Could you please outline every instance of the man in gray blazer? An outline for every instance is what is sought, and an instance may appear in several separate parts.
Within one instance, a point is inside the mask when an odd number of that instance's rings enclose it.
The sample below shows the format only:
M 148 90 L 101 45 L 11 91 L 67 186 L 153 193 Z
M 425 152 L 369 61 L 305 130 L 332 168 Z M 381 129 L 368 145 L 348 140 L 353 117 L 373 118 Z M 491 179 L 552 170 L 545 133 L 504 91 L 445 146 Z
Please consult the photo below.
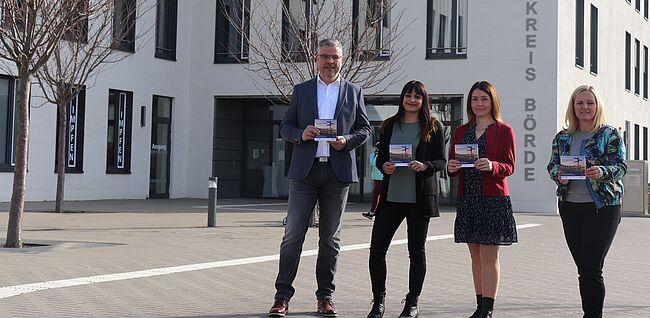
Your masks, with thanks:
M 319 42 L 318 54 L 316 60 L 319 73 L 317 77 L 295 86 L 289 107 L 281 123 L 280 132 L 285 139 L 295 144 L 288 175 L 290 179 L 288 210 L 285 232 L 280 249 L 279 269 L 275 285 L 276 289 L 275 301 L 269 313 L 269 317 L 284 317 L 288 312 L 288 304 L 295 291 L 292 285 L 297 273 L 303 244 L 311 215 L 318 200 L 320 208 L 319 223 L 319 247 L 316 268 L 317 289 L 316 293 L 318 313 L 327 317 L 337 317 L 332 301 L 332 296 L 335 289 L 334 278 L 340 247 L 340 235 L 343 212 L 346 205 L 350 183 L 358 182 L 355 149 L 362 145 L 370 137 L 371 129 L 366 113 L 363 94 L 360 87 L 341 78 L 342 49 L 340 41 L 333 39 L 326 39 Z M 315 125 L 315 119 L 330 119 L 336 122 L 336 138 L 331 141 L 314 141 L 320 135 L 320 131 Z

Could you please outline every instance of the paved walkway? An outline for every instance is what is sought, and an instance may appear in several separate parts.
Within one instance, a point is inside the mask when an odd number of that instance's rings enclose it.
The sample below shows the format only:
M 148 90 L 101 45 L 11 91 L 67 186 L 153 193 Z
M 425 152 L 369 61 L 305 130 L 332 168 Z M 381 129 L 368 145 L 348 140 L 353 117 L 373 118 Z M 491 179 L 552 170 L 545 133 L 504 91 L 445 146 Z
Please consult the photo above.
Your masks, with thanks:
M 0 317 L 265 317 L 273 297 L 279 245 L 283 230 L 281 221 L 286 212 L 286 202 L 275 200 L 240 200 L 220 200 L 216 228 L 207 228 L 207 200 L 132 200 L 68 202 L 64 214 L 52 213 L 53 202 L 31 202 L 27 204 L 23 222 L 23 241 L 47 246 L 18 249 L 0 249 Z M 581 317 L 575 268 L 564 242 L 559 217 L 553 215 L 517 213 L 515 217 L 519 226 L 519 244 L 503 248 L 501 257 L 502 277 L 495 317 Z M 427 276 L 421 302 L 421 317 L 467 317 L 473 311 L 474 299 L 468 253 L 464 245 L 453 243 L 453 209 L 447 207 L 441 217 L 431 221 L 427 246 Z M 650 317 L 650 279 L 647 274 L 650 262 L 650 218 L 628 216 L 623 219 L 606 263 L 605 276 L 607 287 L 605 317 Z M 350 203 L 346 212 L 342 242 L 344 246 L 339 263 L 335 301 L 341 317 L 365 317 L 370 307 L 370 285 L 367 267 L 368 245 L 372 223 L 359 215 L 369 205 Z M 296 285 L 297 293 L 291 303 L 291 317 L 315 317 L 315 250 L 317 246 L 317 231 L 313 229 L 308 232 Z M 405 228 L 400 228 L 388 255 L 389 274 L 386 317 L 396 317 L 403 306 L 400 302 L 407 290 L 408 259 L 405 242 Z M 0 241 L 5 239 L 8 204 L 0 204 Z

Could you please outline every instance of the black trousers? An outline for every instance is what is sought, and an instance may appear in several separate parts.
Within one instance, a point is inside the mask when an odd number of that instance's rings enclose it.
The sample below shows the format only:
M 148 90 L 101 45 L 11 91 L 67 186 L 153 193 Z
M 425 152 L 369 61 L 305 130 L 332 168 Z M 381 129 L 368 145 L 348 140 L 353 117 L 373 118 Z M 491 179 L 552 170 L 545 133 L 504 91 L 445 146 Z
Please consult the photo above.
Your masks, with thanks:
M 408 248 L 410 261 L 409 272 L 409 295 L 412 297 L 418 297 L 421 292 L 426 272 L 426 265 L 425 244 L 428 231 L 429 218 L 421 215 L 416 208 L 416 204 L 386 202 L 387 204 L 381 208 L 381 212 L 375 216 L 372 233 L 369 261 L 369 267 L 373 293 L 380 293 L 386 291 L 386 278 L 387 274 L 386 263 L 386 254 L 392 239 L 396 231 L 406 217 L 407 225 Z
M 602 271 L 606 255 L 610 247 L 621 219 L 621 205 L 605 206 L 597 210 L 594 203 L 580 203 L 564 202 L 560 207 L 560 215 L 562 220 L 566 241 L 578 270 L 579 280 L 579 286 L 585 318 L 597 318 L 602 317 L 602 313 L 605 294 L 605 288 Z

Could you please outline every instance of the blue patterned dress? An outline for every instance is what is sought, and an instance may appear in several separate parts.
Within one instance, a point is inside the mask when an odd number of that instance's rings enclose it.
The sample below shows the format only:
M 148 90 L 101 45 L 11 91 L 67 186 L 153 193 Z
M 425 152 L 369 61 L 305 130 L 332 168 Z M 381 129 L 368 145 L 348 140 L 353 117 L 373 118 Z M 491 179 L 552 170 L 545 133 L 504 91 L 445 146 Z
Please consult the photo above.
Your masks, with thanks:
M 481 195 L 483 172 L 473 168 L 462 168 L 464 177 L 463 195 L 457 198 L 457 214 L 455 222 L 454 234 L 456 243 L 474 243 L 488 245 L 509 245 L 517 242 L 516 224 L 513 215 L 510 196 L 485 196 Z M 467 130 L 462 139 L 461 144 L 478 144 L 480 158 L 485 158 L 486 140 L 486 133 L 482 134 L 480 138 L 476 139 L 475 128 L 472 126 Z

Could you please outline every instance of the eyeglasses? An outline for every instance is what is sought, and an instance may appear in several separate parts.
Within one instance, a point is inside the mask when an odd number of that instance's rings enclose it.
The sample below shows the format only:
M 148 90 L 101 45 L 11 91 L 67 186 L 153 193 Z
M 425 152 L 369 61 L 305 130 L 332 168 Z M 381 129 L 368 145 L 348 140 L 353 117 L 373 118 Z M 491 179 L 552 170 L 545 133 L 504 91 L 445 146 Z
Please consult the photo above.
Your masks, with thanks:
M 319 54 L 318 57 L 325 60 L 330 60 L 337 61 L 341 59 L 343 57 L 338 55 L 337 55 Z

